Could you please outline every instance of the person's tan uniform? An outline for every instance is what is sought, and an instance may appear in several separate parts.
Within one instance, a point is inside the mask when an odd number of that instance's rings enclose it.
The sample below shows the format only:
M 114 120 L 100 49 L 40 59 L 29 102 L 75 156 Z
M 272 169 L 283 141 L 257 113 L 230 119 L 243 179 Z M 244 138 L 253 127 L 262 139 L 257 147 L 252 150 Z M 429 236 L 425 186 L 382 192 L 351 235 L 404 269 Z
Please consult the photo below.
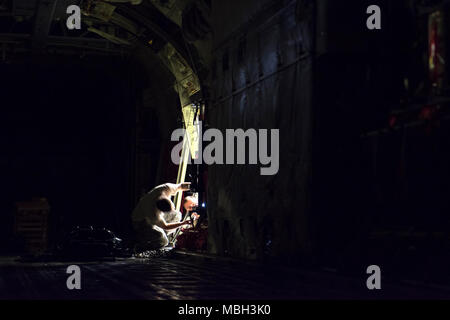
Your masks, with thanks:
M 139 244 L 141 249 L 148 250 L 161 248 L 169 244 L 167 235 L 175 231 L 179 227 L 184 224 L 180 222 L 182 218 L 181 212 L 175 210 L 174 206 L 170 198 L 179 191 L 189 190 L 186 184 L 175 184 L 168 183 L 158 186 L 142 197 L 134 210 L 132 214 L 132 223 L 137 235 L 136 239 Z M 156 202 L 161 199 L 168 199 L 171 204 L 172 210 L 167 212 L 163 212 L 156 207 Z

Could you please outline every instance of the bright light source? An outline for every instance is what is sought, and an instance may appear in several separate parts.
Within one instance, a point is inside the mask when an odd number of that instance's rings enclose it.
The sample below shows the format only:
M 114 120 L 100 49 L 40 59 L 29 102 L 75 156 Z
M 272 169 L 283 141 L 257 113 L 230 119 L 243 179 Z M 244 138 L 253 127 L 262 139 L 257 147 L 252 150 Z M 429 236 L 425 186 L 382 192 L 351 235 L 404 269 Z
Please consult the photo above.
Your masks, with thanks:
M 206 204 L 204 203 L 202 203 L 202 207 L 205 208 L 206 206 Z

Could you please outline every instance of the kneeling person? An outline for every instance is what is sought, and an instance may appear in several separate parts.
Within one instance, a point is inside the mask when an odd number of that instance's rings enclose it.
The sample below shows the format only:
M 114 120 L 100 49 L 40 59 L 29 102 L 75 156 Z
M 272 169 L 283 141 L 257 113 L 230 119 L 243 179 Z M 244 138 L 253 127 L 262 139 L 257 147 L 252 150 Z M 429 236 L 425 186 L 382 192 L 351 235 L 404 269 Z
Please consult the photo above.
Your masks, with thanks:
M 170 196 L 175 194 L 178 191 L 184 191 L 189 189 L 189 185 L 181 184 L 176 185 L 167 183 L 163 185 L 156 187 L 141 199 L 138 204 L 132 215 L 133 225 L 137 235 L 138 246 L 138 251 L 153 250 L 160 249 L 168 245 L 169 241 L 167 235 L 172 233 L 178 228 L 184 225 L 190 225 L 191 221 L 180 222 L 182 217 L 181 212 L 175 210 L 173 202 L 170 200 Z

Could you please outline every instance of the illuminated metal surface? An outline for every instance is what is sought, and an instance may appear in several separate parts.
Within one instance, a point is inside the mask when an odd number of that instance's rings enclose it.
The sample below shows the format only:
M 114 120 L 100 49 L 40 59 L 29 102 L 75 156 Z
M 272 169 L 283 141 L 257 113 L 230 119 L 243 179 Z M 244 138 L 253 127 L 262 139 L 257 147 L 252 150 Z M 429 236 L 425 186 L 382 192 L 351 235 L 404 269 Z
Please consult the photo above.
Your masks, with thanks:
M 177 183 L 181 183 L 185 182 L 186 171 L 188 162 L 189 154 L 189 145 L 187 137 L 186 138 L 186 134 L 183 140 L 183 147 L 181 157 L 181 161 L 178 170 Z M 182 193 L 178 192 L 175 196 L 175 208 L 178 212 L 180 210 L 181 206 Z
M 196 106 L 192 104 L 182 107 L 186 133 L 183 140 L 183 147 L 181 156 L 181 160 L 178 171 L 177 179 L 177 183 L 181 183 L 185 182 L 186 171 L 190 158 L 195 159 L 198 153 L 199 149 L 199 135 L 198 114 L 196 111 Z M 175 206 L 176 210 L 180 210 L 181 204 L 182 194 L 178 193 L 175 197 Z
M 198 157 L 199 147 L 199 137 L 200 131 L 199 133 L 198 113 L 196 112 L 197 108 L 194 104 L 189 104 L 191 105 L 184 106 L 182 109 L 183 116 L 189 143 L 189 147 L 192 159 L 196 159 Z

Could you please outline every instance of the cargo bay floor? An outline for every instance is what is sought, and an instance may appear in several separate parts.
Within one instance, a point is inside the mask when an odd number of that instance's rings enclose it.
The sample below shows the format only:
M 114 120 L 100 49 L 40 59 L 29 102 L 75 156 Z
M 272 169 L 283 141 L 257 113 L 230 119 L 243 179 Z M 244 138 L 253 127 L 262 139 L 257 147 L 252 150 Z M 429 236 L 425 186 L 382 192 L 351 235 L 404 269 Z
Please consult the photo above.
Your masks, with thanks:
M 0 258 L 0 299 L 50 300 L 138 300 L 155 299 L 159 300 L 176 299 L 186 300 L 213 299 L 277 299 L 399 299 L 421 299 L 425 298 L 450 299 L 450 289 L 442 287 L 427 287 L 416 284 L 389 285 L 384 283 L 381 290 L 369 291 L 366 286 L 367 275 L 362 272 L 361 279 L 344 277 L 328 272 L 314 272 L 277 266 L 265 266 L 228 259 L 223 259 L 205 255 L 182 252 L 175 252 L 169 256 L 147 259 L 116 259 L 112 261 L 69 263 L 64 262 L 38 263 L 21 263 L 12 258 Z M 70 275 L 65 272 L 70 264 L 79 264 L 81 271 L 81 290 L 68 290 L 66 284 L 67 279 Z

